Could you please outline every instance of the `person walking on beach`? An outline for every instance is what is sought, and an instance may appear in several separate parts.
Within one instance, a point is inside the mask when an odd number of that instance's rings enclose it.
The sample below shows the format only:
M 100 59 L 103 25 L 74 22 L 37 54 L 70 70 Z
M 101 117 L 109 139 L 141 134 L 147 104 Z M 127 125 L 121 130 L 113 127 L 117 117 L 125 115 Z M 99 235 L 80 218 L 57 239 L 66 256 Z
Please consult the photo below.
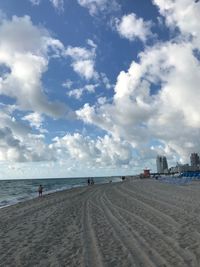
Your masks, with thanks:
M 87 181 L 88 185 L 90 185 L 90 179 L 89 177 Z
M 43 188 L 41 184 L 38 189 L 39 197 L 41 197 L 43 192 Z

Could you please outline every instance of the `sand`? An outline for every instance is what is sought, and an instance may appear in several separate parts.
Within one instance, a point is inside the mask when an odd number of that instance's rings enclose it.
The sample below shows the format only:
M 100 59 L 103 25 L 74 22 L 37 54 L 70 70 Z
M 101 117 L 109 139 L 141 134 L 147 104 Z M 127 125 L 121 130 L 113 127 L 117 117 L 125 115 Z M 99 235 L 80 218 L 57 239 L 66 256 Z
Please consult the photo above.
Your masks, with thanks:
M 103 185 L 90 186 L 56 193 L 5 208 L 0 210 L 0 266 L 7 267 L 25 266 L 29 267 L 34 266 L 64 266 L 77 267 L 81 266 L 92 267 L 101 266 L 118 267 L 150 267 L 173 266 L 177 267 L 200 266 L 200 182 L 195 182 L 186 186 L 180 186 L 162 183 L 155 180 L 134 180 Z

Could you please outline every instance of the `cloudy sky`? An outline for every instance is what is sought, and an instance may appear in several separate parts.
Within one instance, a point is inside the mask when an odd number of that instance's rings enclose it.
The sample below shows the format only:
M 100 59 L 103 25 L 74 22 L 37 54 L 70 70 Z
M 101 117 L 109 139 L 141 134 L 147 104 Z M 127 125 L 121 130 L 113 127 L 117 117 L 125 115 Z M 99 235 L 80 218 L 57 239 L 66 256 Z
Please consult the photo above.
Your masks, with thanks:
M 140 173 L 146 167 L 155 172 L 155 159 L 158 154 L 167 156 L 170 167 L 178 162 L 184 163 L 189 162 L 190 152 L 200 152 L 200 9 L 200 1 L 196 0 L 56 0 L 0 0 L 0 179 L 11 178 L 33 178 L 118 175 Z

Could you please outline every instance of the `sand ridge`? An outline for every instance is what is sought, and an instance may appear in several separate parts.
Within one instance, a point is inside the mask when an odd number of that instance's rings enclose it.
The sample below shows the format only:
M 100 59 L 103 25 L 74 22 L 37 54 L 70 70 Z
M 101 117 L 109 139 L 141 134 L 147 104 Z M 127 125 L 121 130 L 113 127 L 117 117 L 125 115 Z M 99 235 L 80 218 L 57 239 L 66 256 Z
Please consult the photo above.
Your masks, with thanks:
M 5 208 L 0 210 L 0 266 L 20 266 L 28 267 L 35 266 L 59 266 L 108 267 L 165 267 L 169 266 L 180 267 L 200 267 L 200 183 L 196 182 L 186 186 L 180 186 L 162 183 L 152 179 L 145 180 L 133 179 L 133 180 L 117 183 L 90 186 L 56 193 Z

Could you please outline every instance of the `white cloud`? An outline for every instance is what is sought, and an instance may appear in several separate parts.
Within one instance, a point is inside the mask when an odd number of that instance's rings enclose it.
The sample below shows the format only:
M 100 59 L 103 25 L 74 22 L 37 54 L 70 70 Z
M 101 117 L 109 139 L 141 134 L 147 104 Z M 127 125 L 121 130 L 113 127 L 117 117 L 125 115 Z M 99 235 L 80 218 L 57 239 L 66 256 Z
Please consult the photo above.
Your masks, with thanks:
M 114 85 L 110 83 L 109 79 L 108 78 L 105 73 L 100 73 L 101 78 L 102 82 L 104 85 L 106 89 L 110 89 L 114 87 Z
M 69 88 L 70 89 L 72 87 L 73 83 L 70 79 L 67 79 L 66 81 L 62 83 L 62 86 L 65 88 Z
M 42 124 L 43 120 L 42 116 L 39 114 L 35 112 L 36 113 L 31 113 L 23 117 L 23 120 L 29 121 L 31 126 L 33 126 L 37 128 L 40 128 Z
M 13 117 L 13 112 L 14 112 L 18 109 L 14 106 L 7 106 L 1 105 L 0 115 L 1 127 L 4 128 L 10 128 L 11 130 L 14 134 L 16 136 L 20 139 L 21 139 L 20 136 L 27 136 L 28 134 L 31 130 L 31 128 L 20 121 L 15 119 L 14 115 Z
M 97 101 L 99 105 L 104 105 L 107 101 L 106 97 L 99 97 Z
M 120 19 L 122 20 L 116 19 L 115 21 L 115 25 L 116 29 L 120 35 L 121 36 L 130 40 L 131 41 L 135 40 L 137 38 L 144 42 L 146 42 L 147 38 L 151 36 L 152 36 L 151 29 L 151 22 L 147 22 L 142 19 L 144 18 L 138 18 L 135 13 L 130 13 L 132 14 L 125 15 Z
M 94 61 L 90 60 L 79 60 L 81 61 L 77 61 L 73 63 L 73 67 L 75 72 L 76 72 L 86 79 L 88 80 L 94 78 L 98 77 L 97 76 L 97 74 L 94 69 Z
M 200 143 L 199 139 L 200 127 L 199 87 L 200 79 L 200 62 L 196 55 L 200 50 L 200 28 L 199 24 L 200 2 L 185 0 L 154 0 L 155 4 L 166 21 L 167 26 L 172 30 L 179 28 L 180 32 L 174 32 L 173 41 L 159 42 L 151 47 L 144 47 L 144 51 L 138 57 L 137 61 L 133 61 L 128 69 L 119 73 L 114 89 L 113 99 L 99 98 L 96 104 L 86 104 L 76 112 L 79 119 L 88 124 L 92 124 L 107 132 L 105 136 L 96 139 L 76 133 L 55 138 L 51 145 L 45 145 L 43 134 L 35 135 L 30 133 L 32 126 L 41 132 L 43 121 L 40 114 L 44 113 L 55 117 L 63 114 L 65 109 L 59 104 L 49 102 L 44 92 L 41 80 L 43 73 L 47 70 L 50 57 L 66 56 L 71 58 L 73 69 L 82 77 L 89 81 L 93 79 L 100 84 L 100 80 L 108 89 L 112 87 L 106 75 L 99 73 L 95 70 L 96 44 L 91 40 L 86 41 L 90 48 L 69 46 L 66 50 L 61 42 L 52 38 L 47 30 L 36 27 L 31 22 L 29 17 L 20 18 L 14 17 L 12 21 L 4 20 L 0 27 L 0 60 L 2 65 L 6 66 L 7 71 L 0 79 L 0 92 L 17 100 L 15 105 L 6 108 L 1 105 L 0 117 L 1 121 L 0 136 L 0 160 L 6 160 L 23 161 L 56 159 L 68 162 L 67 168 L 76 170 L 79 166 L 88 168 L 126 166 L 132 167 L 142 162 L 142 165 L 151 164 L 157 153 L 162 153 L 171 158 L 180 158 L 182 162 L 187 161 L 190 153 L 195 151 L 200 152 Z M 151 24 L 130 13 L 117 22 L 117 28 L 122 37 L 132 40 L 138 38 L 145 42 L 151 34 L 150 30 Z M 91 15 L 106 11 L 109 1 L 95 1 L 79 0 L 79 4 L 88 9 Z M 79 98 L 84 93 L 93 93 L 95 89 L 91 84 L 69 92 Z M 22 122 L 15 118 L 12 113 L 16 109 L 29 110 L 28 114 L 23 115 Z M 72 84 L 69 81 L 62 85 L 71 88 Z M 23 120 L 28 120 L 29 124 L 23 124 Z
M 106 13 L 112 11 L 117 10 L 121 7 L 120 6 L 117 2 L 118 1 L 112 0 L 77 0 L 80 5 L 85 8 L 87 8 L 91 16 L 92 14 L 92 16 L 96 15 L 101 12 Z
M 165 17 L 167 25 L 173 29 L 177 27 L 180 29 L 182 35 L 187 35 L 191 36 L 196 40 L 193 40 L 193 43 L 196 42 L 200 45 L 200 28 L 199 21 L 200 7 L 200 3 L 199 1 L 187 0 L 178 0 L 174 1 L 170 0 L 163 1 L 165 0 L 153 0 L 154 4 L 158 6 L 160 13 Z
M 98 74 L 95 69 L 95 63 L 96 51 L 95 53 L 96 47 L 92 41 L 90 39 L 89 43 L 92 48 L 88 49 L 81 47 L 72 47 L 70 46 L 66 49 L 65 54 L 66 56 L 70 56 L 72 60 L 72 66 L 75 72 L 79 74 L 79 75 L 87 80 L 93 79 L 97 79 L 98 78 Z
M 121 71 L 117 78 L 117 82 L 114 89 L 115 92 L 112 104 L 105 101 L 99 102 L 95 105 L 85 104 L 83 108 L 77 111 L 77 115 L 86 123 L 95 125 L 108 132 L 116 138 L 121 138 L 127 141 L 136 151 L 141 157 L 149 158 L 154 157 L 157 151 L 162 152 L 172 158 L 174 155 L 181 158 L 182 162 L 187 161 L 191 152 L 200 151 L 199 130 L 200 121 L 199 93 L 200 73 L 199 69 L 200 65 L 199 59 L 195 56 L 194 49 L 200 49 L 197 42 L 198 36 L 190 40 L 184 38 L 185 31 L 171 42 L 158 43 L 152 47 L 147 48 L 139 56 L 139 62 L 133 62 L 127 72 Z M 158 143 L 152 150 L 152 141 Z M 197 23 L 193 23 L 195 30 Z
M 10 127 L 1 127 L 0 130 L 0 161 L 18 162 L 37 161 L 55 160 L 54 154 L 48 147 L 44 142 L 43 137 L 42 135 L 34 135 L 29 134 L 26 136 L 21 133 L 17 133 L 16 129 L 12 129 L 11 127 L 13 126 L 15 126 L 19 123 L 15 122 L 15 125 L 11 125 Z M 20 124 L 17 126 L 20 127 Z
M 86 86 L 84 87 L 86 91 L 93 93 L 95 92 L 95 88 L 96 88 L 100 85 L 96 84 L 86 84 L 88 85 L 84 85 Z
M 75 97 L 76 99 L 80 99 L 84 92 L 85 93 L 95 93 L 95 89 L 100 85 L 98 84 L 88 84 L 84 86 L 85 87 L 69 90 L 71 91 L 67 92 L 67 95 L 71 97 Z
M 101 83 L 107 88 L 105 89 L 109 89 L 113 87 L 105 73 L 101 72 L 102 73 L 98 73 L 95 68 L 96 52 L 97 46 L 91 39 L 87 39 L 87 43 L 89 46 L 89 48 L 81 47 L 76 47 L 68 46 L 64 53 L 64 56 L 70 57 L 72 61 L 71 65 L 74 71 L 83 78 L 87 80 L 88 81 L 93 79 L 97 82 Z M 63 87 L 67 87 L 73 85 L 70 83 L 65 83 Z
M 94 42 L 93 40 L 89 39 L 87 41 L 88 46 L 89 45 L 95 49 L 97 48 L 97 46 Z
M 1 124 L 0 129 L 0 161 L 19 162 L 38 161 L 51 160 L 55 160 L 55 153 L 50 149 L 48 145 L 45 144 L 44 135 L 42 134 L 36 134 L 30 133 L 34 131 L 32 131 L 32 125 L 28 125 L 23 122 L 23 117 L 22 119 L 13 117 L 13 113 L 17 110 L 15 106 L 11 107 L 7 107 L 1 104 L 0 117 Z M 31 114 L 25 118 L 30 120 L 35 117 L 34 122 L 32 121 L 34 125 L 39 127 L 40 132 L 46 132 L 43 128 L 42 130 L 39 120 L 39 116 L 36 123 L 36 115 Z
M 52 146 L 63 151 L 69 155 L 75 162 L 79 162 L 81 164 L 92 167 L 96 166 L 101 167 L 110 166 L 116 166 L 127 165 L 132 161 L 131 147 L 127 142 L 114 139 L 106 135 L 101 138 L 99 137 L 96 141 L 87 136 L 84 136 L 78 133 L 72 135 L 68 134 L 61 138 L 55 138 L 54 141 L 55 142 Z
M 94 55 L 94 50 L 91 51 L 85 48 L 79 47 L 73 47 L 69 46 L 66 51 L 66 55 L 69 56 L 71 56 L 73 60 L 77 61 L 80 60 L 86 60 L 94 57 L 95 53 Z
M 29 122 L 31 127 L 34 127 L 42 133 L 46 133 L 48 131 L 44 129 L 43 129 L 42 125 L 43 126 L 44 119 L 42 115 L 36 112 L 32 112 L 34 113 L 30 113 L 23 117 L 22 120 L 27 121 Z
M 64 11 L 64 1 L 62 0 L 50 0 L 50 1 L 54 7 L 57 11 L 62 12 Z
M 70 97 L 74 97 L 76 99 L 80 99 L 83 94 L 84 90 L 84 88 L 76 88 L 78 89 L 69 90 L 71 91 L 67 92 L 67 95 Z
M 41 2 L 41 0 L 28 0 L 34 5 L 39 5 Z
M 51 56 L 49 47 L 54 56 L 58 56 L 63 48 L 62 44 L 57 40 L 51 38 L 47 30 L 33 25 L 29 17 L 25 16 L 21 18 L 14 16 L 11 21 L 9 20 L 4 20 L 0 27 L 0 64 L 6 66 L 9 70 L 6 74 L 3 79 L 0 80 L 0 93 L 11 97 L 17 101 L 18 108 L 25 110 L 27 109 L 46 114 L 54 117 L 63 116 L 69 110 L 64 104 L 57 102 L 50 102 L 44 92 L 41 79 L 48 66 L 49 57 Z
M 63 11 L 64 13 L 64 0 L 49 0 L 49 1 L 55 9 L 57 11 L 62 13 Z M 33 4 L 31 5 L 38 6 L 39 6 L 43 0 L 28 0 Z

